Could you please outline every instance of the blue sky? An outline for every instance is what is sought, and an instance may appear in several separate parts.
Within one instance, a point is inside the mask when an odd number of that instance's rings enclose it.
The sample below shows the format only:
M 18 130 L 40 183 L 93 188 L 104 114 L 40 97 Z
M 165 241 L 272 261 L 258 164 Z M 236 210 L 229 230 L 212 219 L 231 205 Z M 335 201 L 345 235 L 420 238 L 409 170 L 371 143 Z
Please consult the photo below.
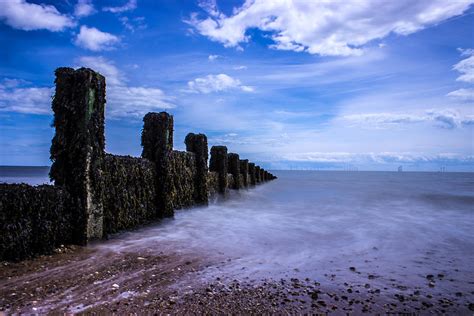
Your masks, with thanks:
M 51 97 L 54 93 L 54 69 L 61 66 L 91 67 L 107 77 L 106 146 L 107 152 L 139 156 L 142 116 L 147 112 L 167 110 L 175 116 L 175 149 L 184 149 L 183 139 L 188 132 L 202 132 L 208 135 L 210 145 L 221 144 L 268 169 L 326 169 L 395 170 L 401 164 L 405 170 L 436 171 L 443 167 L 450 171 L 474 171 L 474 1 L 418 0 L 292 1 L 288 0 L 222 1 L 123 0 L 109 1 L 35 1 L 9 0 L 0 2 L 0 165 L 49 165 L 49 147 L 54 131 L 51 127 Z

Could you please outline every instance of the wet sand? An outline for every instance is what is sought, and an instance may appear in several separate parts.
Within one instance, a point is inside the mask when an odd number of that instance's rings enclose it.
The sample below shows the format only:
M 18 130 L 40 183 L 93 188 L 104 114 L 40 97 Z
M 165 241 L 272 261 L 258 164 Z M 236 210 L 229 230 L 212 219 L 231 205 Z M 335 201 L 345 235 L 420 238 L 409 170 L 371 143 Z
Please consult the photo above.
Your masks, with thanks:
M 444 275 L 427 275 L 426 282 L 417 287 L 404 286 L 402 280 L 392 280 L 392 287 L 379 287 L 377 280 L 384 276 L 367 274 L 356 267 L 348 267 L 348 271 L 357 277 L 352 280 L 342 280 L 336 274 L 324 275 L 318 280 L 308 278 L 252 279 L 248 277 L 233 279 L 223 275 L 209 279 L 209 270 L 216 270 L 228 264 L 233 259 L 220 256 L 206 256 L 178 253 L 167 250 L 159 252 L 155 249 L 122 252 L 118 251 L 105 251 L 95 247 L 73 247 L 59 248 L 56 254 L 16 263 L 1 263 L 0 276 L 0 311 L 6 314 L 17 313 L 53 313 L 155 313 L 178 314 L 215 313 L 257 314 L 266 313 L 332 313 L 336 314 L 356 313 L 404 313 L 472 315 L 474 308 L 472 301 L 474 290 L 470 292 L 447 293 L 436 289 L 445 282 L 454 282 Z M 353 281 L 361 278 L 367 278 L 364 283 Z M 299 275 L 296 270 L 287 274 Z

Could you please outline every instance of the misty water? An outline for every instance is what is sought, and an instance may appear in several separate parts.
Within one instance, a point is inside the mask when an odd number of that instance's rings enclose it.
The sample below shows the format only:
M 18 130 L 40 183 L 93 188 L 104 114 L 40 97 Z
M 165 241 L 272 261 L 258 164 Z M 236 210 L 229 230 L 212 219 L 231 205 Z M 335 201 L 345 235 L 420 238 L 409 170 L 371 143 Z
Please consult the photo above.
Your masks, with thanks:
M 434 291 L 444 292 L 474 291 L 474 173 L 426 173 L 298 171 L 273 171 L 278 179 L 252 189 L 233 192 L 227 197 L 212 201 L 209 206 L 176 211 L 175 217 L 147 227 L 117 235 L 110 240 L 92 246 L 100 251 L 129 252 L 145 249 L 150 252 L 171 250 L 210 258 L 219 263 L 210 265 L 196 277 L 206 280 L 217 277 L 262 279 L 267 278 L 308 277 L 330 286 L 343 286 L 343 282 L 370 283 L 383 287 L 404 286 L 422 288 L 430 286 L 425 275 L 431 274 L 438 277 Z

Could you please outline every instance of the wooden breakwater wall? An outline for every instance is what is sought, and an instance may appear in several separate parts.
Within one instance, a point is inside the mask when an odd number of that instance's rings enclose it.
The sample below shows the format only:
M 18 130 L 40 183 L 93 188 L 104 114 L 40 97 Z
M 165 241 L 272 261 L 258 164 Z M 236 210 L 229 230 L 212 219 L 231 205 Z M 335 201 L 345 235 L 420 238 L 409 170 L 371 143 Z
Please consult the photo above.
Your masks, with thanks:
M 105 238 L 110 234 L 123 230 L 132 229 L 138 226 L 161 218 L 173 216 L 174 210 L 197 205 L 206 205 L 213 194 L 225 194 L 230 190 L 237 190 L 253 186 L 277 178 L 270 173 L 234 153 L 228 153 L 226 146 L 213 146 L 210 151 L 210 160 L 206 135 L 189 133 L 185 138 L 186 152 L 173 150 L 173 116 L 165 112 L 145 114 L 141 140 L 143 150 L 141 157 L 119 156 L 106 153 L 104 129 L 106 92 L 105 77 L 90 69 L 58 68 L 55 72 L 56 91 L 52 104 L 55 132 L 50 151 L 52 163 L 50 177 L 55 185 L 0 184 L 0 260 L 19 260 L 53 252 L 60 245 L 74 244 L 85 245 L 91 240 Z

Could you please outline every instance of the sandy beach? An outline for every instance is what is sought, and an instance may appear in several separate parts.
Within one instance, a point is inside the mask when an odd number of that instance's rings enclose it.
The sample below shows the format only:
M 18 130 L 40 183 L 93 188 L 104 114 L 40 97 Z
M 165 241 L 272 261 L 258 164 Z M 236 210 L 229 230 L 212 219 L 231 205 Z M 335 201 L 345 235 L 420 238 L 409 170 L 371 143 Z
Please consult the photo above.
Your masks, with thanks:
M 309 313 L 332 313 L 336 315 L 350 313 L 406 313 L 471 315 L 474 309 L 471 302 L 474 292 L 463 292 L 447 293 L 442 290 L 444 284 L 456 281 L 447 275 L 430 275 L 417 287 L 405 286 L 402 280 L 391 280 L 392 287 L 380 287 L 378 280 L 386 278 L 381 275 L 374 275 L 359 271 L 357 267 L 346 268 L 355 277 L 342 279 L 337 274 L 323 275 L 317 280 L 299 277 L 254 279 L 247 277 L 236 279 L 213 272 L 214 278 L 209 279 L 209 270 L 217 271 L 233 260 L 222 256 L 209 257 L 173 252 L 163 247 L 163 251 L 143 251 L 109 252 L 101 250 L 99 245 L 86 248 L 76 246 L 59 248 L 55 254 L 17 263 L 3 263 L 0 272 L 0 312 L 4 314 L 45 314 L 82 313 L 93 314 L 116 313 L 120 314 L 139 313 L 180 314 L 221 314 L 234 313 L 238 314 Z M 295 271 L 288 271 L 288 275 L 300 275 Z M 365 283 L 360 282 L 361 277 L 366 279 Z M 115 242 L 121 239 L 119 235 Z

